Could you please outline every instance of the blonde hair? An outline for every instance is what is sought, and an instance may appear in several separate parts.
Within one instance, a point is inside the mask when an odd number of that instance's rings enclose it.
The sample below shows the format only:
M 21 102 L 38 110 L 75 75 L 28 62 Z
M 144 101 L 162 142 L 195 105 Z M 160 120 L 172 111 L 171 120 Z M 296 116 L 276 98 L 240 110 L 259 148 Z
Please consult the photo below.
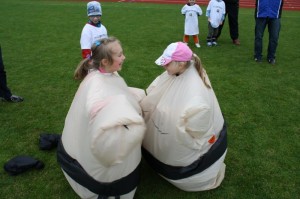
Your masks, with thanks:
M 112 52 L 110 47 L 109 46 L 110 43 L 116 42 L 120 43 L 120 42 L 117 38 L 113 37 L 109 37 L 97 41 L 92 45 L 91 50 L 91 56 L 88 58 L 83 59 L 78 65 L 74 73 L 74 78 L 77 80 L 83 80 L 91 69 L 96 69 L 96 70 L 100 67 L 102 63 L 100 62 L 104 59 L 107 59 L 108 63 L 111 64 L 113 63 Z
M 207 88 L 211 89 L 211 87 L 210 83 L 207 78 L 207 74 L 203 66 L 199 57 L 194 53 L 193 54 L 192 59 L 194 62 L 195 67 L 200 77 Z M 190 61 L 188 61 L 186 66 L 189 66 L 190 65 Z

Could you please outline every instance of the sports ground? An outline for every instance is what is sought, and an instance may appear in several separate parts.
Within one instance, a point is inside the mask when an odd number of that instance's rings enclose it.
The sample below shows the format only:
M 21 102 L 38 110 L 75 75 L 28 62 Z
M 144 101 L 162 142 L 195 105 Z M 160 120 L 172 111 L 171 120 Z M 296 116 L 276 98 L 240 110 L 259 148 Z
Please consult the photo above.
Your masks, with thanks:
M 241 46 L 235 46 L 230 39 L 227 20 L 217 47 L 206 47 L 207 25 L 207 17 L 199 16 L 201 48 L 189 45 L 200 58 L 209 76 L 228 126 L 228 152 L 225 159 L 226 168 L 225 179 L 217 189 L 201 192 L 184 192 L 171 185 L 153 171 L 146 163 L 142 162 L 141 179 L 134 199 L 290 199 L 299 198 L 300 144 L 299 132 L 300 90 L 299 49 L 300 11 L 286 8 L 282 14 L 282 25 L 275 65 L 270 65 L 264 57 L 263 63 L 256 63 L 253 59 L 254 26 L 255 27 L 253 0 L 247 6 L 243 4 L 244 0 L 240 0 L 239 20 Z M 57 162 L 55 149 L 51 151 L 40 151 L 38 145 L 40 133 L 45 132 L 61 134 L 68 111 L 80 83 L 73 79 L 74 70 L 81 59 L 81 54 L 79 41 L 82 28 L 87 21 L 86 10 L 86 0 L 1 0 L 0 13 L 0 40 L 9 88 L 17 95 L 24 97 L 24 103 L 14 103 L 0 102 L 0 165 L 18 155 L 27 155 L 45 162 L 44 170 L 32 170 L 17 176 L 10 176 L 1 168 L 0 173 L 0 199 L 18 198 L 59 199 L 78 199 L 63 174 Z M 103 24 L 107 27 L 109 34 L 120 39 L 126 58 L 120 74 L 129 86 L 146 89 L 155 78 L 163 72 L 163 68 L 156 66 L 154 62 L 170 42 L 182 40 L 184 19 L 180 12 L 185 1 L 156 1 L 148 2 L 136 0 L 119 2 L 115 0 L 101 1 L 103 12 Z M 265 30 L 264 55 L 266 55 L 268 34 Z M 204 11 L 208 1 L 197 0 Z M 285 0 L 286 5 L 293 0 Z M 294 7 L 299 0 L 294 1 Z

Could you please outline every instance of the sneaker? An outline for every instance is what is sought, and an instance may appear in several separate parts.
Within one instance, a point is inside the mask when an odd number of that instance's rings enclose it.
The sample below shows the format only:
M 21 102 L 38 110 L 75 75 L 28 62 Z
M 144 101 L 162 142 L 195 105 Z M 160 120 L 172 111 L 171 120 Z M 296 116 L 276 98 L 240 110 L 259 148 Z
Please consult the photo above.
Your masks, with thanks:
M 6 99 L 6 101 L 11 102 L 17 103 L 18 102 L 22 102 L 24 99 L 22 97 L 14 95 L 13 94 L 10 98 Z
M 210 47 L 212 46 L 212 42 L 207 42 L 207 46 Z
M 235 39 L 234 41 L 233 39 L 233 44 L 236 45 L 240 45 L 240 43 L 239 39 Z
M 262 59 L 260 58 L 254 58 L 255 62 L 260 63 L 262 62 Z
M 215 42 L 212 42 L 213 47 L 214 46 L 217 46 L 217 42 L 213 41 Z
M 275 64 L 275 59 L 273 58 L 271 59 L 269 59 L 268 62 L 269 63 L 273 65 Z
M 198 48 L 200 48 L 201 47 L 199 43 L 197 43 L 194 45 Z

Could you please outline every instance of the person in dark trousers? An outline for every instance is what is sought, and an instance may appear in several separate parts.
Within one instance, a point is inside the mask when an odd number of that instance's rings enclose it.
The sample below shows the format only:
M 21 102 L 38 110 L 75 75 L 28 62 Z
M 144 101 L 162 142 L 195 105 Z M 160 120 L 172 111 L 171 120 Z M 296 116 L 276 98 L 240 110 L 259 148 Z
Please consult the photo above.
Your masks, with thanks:
M 1 44 L 0 47 L 0 99 L 1 101 L 12 102 L 22 102 L 24 99 L 22 97 L 18 96 L 12 94 L 10 90 L 7 86 L 6 72 L 4 66 L 2 55 Z
M 257 63 L 262 61 L 263 38 L 264 32 L 266 27 L 268 27 L 269 38 L 267 56 L 267 62 L 273 65 L 275 64 L 275 57 L 276 51 L 278 44 L 279 34 L 281 27 L 281 16 L 283 5 L 283 0 L 256 0 L 255 15 L 255 31 L 254 54 L 254 59 Z
M 238 20 L 239 4 L 239 0 L 223 0 L 225 3 L 226 10 L 224 23 L 219 26 L 219 31 L 217 37 L 218 39 L 221 34 L 226 18 L 227 15 L 228 17 L 229 28 L 230 32 L 230 36 L 234 45 L 240 45 L 239 36 L 239 29 Z

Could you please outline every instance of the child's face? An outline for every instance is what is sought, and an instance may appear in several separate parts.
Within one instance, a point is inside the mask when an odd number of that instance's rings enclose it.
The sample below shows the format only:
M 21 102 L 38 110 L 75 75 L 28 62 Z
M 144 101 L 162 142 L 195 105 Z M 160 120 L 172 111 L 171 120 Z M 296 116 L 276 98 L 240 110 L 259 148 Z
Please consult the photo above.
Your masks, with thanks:
M 112 53 L 113 52 L 112 56 L 113 60 L 113 63 L 107 68 L 107 72 L 111 72 L 120 71 L 122 69 L 122 65 L 125 59 L 125 57 L 123 53 L 123 50 L 121 46 L 118 42 L 114 42 L 110 44 L 109 44 L 111 48 Z
M 89 16 L 89 20 L 93 22 L 95 24 L 96 24 L 100 21 L 101 17 L 100 15 L 92 15 L 94 16 Z
M 183 62 L 179 62 L 171 61 L 170 63 L 162 67 L 164 67 L 170 76 L 171 75 L 181 74 L 185 69 L 182 63 Z
M 196 0 L 188 0 L 188 1 L 191 5 L 195 4 Z

